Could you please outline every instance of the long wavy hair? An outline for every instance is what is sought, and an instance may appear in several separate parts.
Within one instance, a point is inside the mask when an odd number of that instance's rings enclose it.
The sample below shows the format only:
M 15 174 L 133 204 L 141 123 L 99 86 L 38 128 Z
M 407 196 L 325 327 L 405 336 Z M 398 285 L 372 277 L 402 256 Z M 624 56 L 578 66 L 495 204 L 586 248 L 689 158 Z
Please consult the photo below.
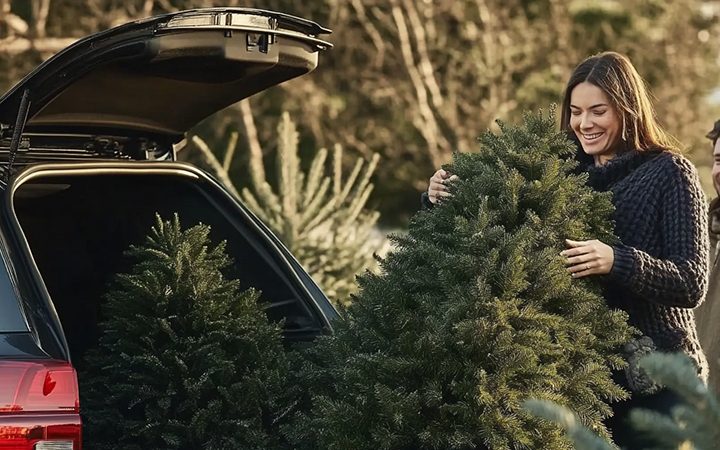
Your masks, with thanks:
M 662 128 L 658 122 L 646 84 L 628 58 L 618 52 L 603 52 L 585 59 L 574 70 L 565 88 L 561 116 L 561 127 L 574 138 L 574 134 L 570 126 L 570 103 L 572 90 L 581 82 L 588 82 L 598 87 L 607 95 L 622 121 L 622 129 L 621 138 L 626 149 L 634 149 L 639 151 L 656 150 L 664 150 L 677 151 L 680 143 Z

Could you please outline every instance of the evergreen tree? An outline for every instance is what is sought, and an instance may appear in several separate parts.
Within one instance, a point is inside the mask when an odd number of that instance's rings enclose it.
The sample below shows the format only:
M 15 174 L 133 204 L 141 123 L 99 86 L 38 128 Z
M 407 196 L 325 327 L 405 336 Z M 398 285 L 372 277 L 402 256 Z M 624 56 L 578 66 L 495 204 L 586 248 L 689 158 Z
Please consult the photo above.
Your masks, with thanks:
M 333 151 L 331 170 L 326 170 L 328 151 L 324 148 L 315 152 L 306 172 L 301 167 L 297 130 L 288 113 L 284 113 L 277 128 L 277 146 L 275 156 L 275 173 L 267 177 L 261 151 L 250 152 L 250 186 L 239 192 L 230 177 L 229 172 L 237 142 L 237 132 L 231 133 L 222 165 L 205 142 L 198 136 L 193 136 L 192 141 L 221 181 L 271 228 L 336 305 L 347 305 L 356 289 L 355 276 L 367 269 L 374 269 L 376 265 L 373 253 L 385 251 L 387 241 L 372 235 L 380 214 L 367 208 L 366 204 L 374 188 L 370 181 L 380 157 L 375 153 L 369 163 L 358 157 L 350 174 L 344 178 L 342 169 L 343 149 L 337 144 Z
M 602 438 L 583 425 L 578 418 L 572 411 L 553 402 L 545 400 L 531 399 L 525 402 L 524 407 L 534 414 L 555 423 L 566 432 L 577 450 L 618 450 L 618 447 L 614 445 L 607 440 Z
M 200 224 L 183 231 L 176 214 L 172 221 L 163 221 L 159 218 L 143 245 L 131 247 L 127 254 L 136 261 L 130 274 L 118 274 L 103 306 L 102 335 L 98 345 L 87 357 L 87 372 L 80 377 L 86 447 L 106 449 L 270 449 L 279 447 L 273 427 L 287 407 L 282 398 L 288 368 L 278 325 L 269 323 L 257 301 L 259 293 L 252 288 L 240 293 L 238 280 L 226 280 L 221 271 L 231 263 L 224 250 L 225 242 L 212 248 L 208 236 L 210 227 Z
M 642 358 L 639 365 L 653 381 L 674 391 L 683 399 L 684 403 L 675 407 L 670 417 L 658 413 L 637 408 L 631 412 L 631 424 L 640 433 L 644 433 L 657 443 L 652 448 L 656 450 L 720 450 L 720 400 L 697 376 L 697 371 L 692 361 L 682 353 L 670 354 L 654 353 Z M 568 409 L 549 401 L 529 400 L 525 405 L 528 410 L 555 423 L 567 432 L 578 450 L 615 450 L 618 448 L 602 439 L 580 423 L 575 415 Z
M 640 365 L 652 379 L 677 393 L 685 402 L 675 407 L 669 417 L 655 412 L 639 409 L 631 411 L 631 420 L 635 429 L 652 437 L 657 441 L 656 449 L 689 450 L 720 450 L 720 400 L 697 376 L 697 370 L 692 361 L 685 354 L 668 354 L 656 353 L 643 358 Z
M 365 207 L 374 187 L 370 180 L 380 158 L 375 153 L 369 163 L 358 157 L 350 174 L 344 180 L 342 166 L 342 147 L 338 145 L 334 147 L 331 172 L 325 169 L 328 152 L 323 148 L 316 151 L 307 173 L 301 169 L 298 144 L 298 132 L 288 113 L 284 113 L 277 128 L 276 173 L 277 180 L 275 190 L 265 178 L 260 178 L 262 161 L 251 159 L 252 169 L 252 189 L 246 188 L 242 190 L 242 199 L 276 233 L 328 296 L 338 305 L 347 305 L 356 288 L 355 276 L 376 265 L 372 254 L 383 246 L 383 239 L 373 239 L 372 232 L 380 214 Z
M 571 448 L 568 440 L 557 428 L 525 411 L 520 405 L 530 397 L 554 400 L 579 412 L 580 421 L 607 436 L 601 420 L 611 413 L 608 403 L 628 395 L 611 380 L 611 369 L 624 366 L 619 347 L 633 336 L 624 313 L 608 309 L 592 281 L 571 279 L 559 254 L 566 238 L 596 238 L 612 243 L 610 199 L 585 187 L 585 175 L 574 175 L 573 144 L 555 130 L 554 114 L 526 115 L 521 127 L 501 125 L 502 134 L 483 133 L 478 154 L 457 154 L 450 170 L 462 179 L 451 186 L 454 196 L 432 210 L 415 215 L 406 236 L 393 236 L 397 249 L 381 262 L 381 274 L 364 274 L 360 279 L 360 290 L 333 336 L 321 338 L 309 352 L 301 375 L 309 387 L 309 406 L 284 430 L 299 449 L 539 449 L 547 450 Z

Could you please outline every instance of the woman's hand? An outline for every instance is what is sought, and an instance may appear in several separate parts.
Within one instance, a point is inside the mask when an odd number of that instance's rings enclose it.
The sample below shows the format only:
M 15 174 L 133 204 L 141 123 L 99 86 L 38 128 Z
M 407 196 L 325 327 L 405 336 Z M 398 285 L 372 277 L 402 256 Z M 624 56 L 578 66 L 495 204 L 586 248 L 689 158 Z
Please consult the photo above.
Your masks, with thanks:
M 610 273 L 614 262 L 614 251 L 612 247 L 598 240 L 580 241 L 576 241 L 565 239 L 566 244 L 569 248 L 561 252 L 560 255 L 566 257 L 566 261 L 567 271 L 575 278 L 584 277 L 590 275 L 601 275 Z
M 429 200 L 434 204 L 440 203 L 443 199 L 452 195 L 447 190 L 447 183 L 460 179 L 456 175 L 452 175 L 448 172 L 442 169 L 438 169 L 430 179 L 427 191 Z

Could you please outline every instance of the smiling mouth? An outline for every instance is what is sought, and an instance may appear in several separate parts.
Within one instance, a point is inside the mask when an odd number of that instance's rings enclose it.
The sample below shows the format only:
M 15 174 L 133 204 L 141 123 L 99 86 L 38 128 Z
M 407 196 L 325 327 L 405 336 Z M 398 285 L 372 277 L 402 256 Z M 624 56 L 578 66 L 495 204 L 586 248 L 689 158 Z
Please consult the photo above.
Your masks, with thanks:
M 595 140 L 604 134 L 603 132 L 599 132 L 599 133 L 586 134 L 582 134 L 583 138 L 587 141 L 591 141 Z

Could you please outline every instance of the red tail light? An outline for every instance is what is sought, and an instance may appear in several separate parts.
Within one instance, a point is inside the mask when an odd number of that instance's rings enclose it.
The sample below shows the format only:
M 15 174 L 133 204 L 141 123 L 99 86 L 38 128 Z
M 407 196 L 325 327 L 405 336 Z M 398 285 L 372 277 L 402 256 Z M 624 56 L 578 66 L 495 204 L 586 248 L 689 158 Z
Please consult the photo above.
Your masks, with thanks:
M 79 395 L 76 372 L 69 363 L 61 361 L 0 361 L 0 450 L 81 450 L 81 425 L 79 413 Z

